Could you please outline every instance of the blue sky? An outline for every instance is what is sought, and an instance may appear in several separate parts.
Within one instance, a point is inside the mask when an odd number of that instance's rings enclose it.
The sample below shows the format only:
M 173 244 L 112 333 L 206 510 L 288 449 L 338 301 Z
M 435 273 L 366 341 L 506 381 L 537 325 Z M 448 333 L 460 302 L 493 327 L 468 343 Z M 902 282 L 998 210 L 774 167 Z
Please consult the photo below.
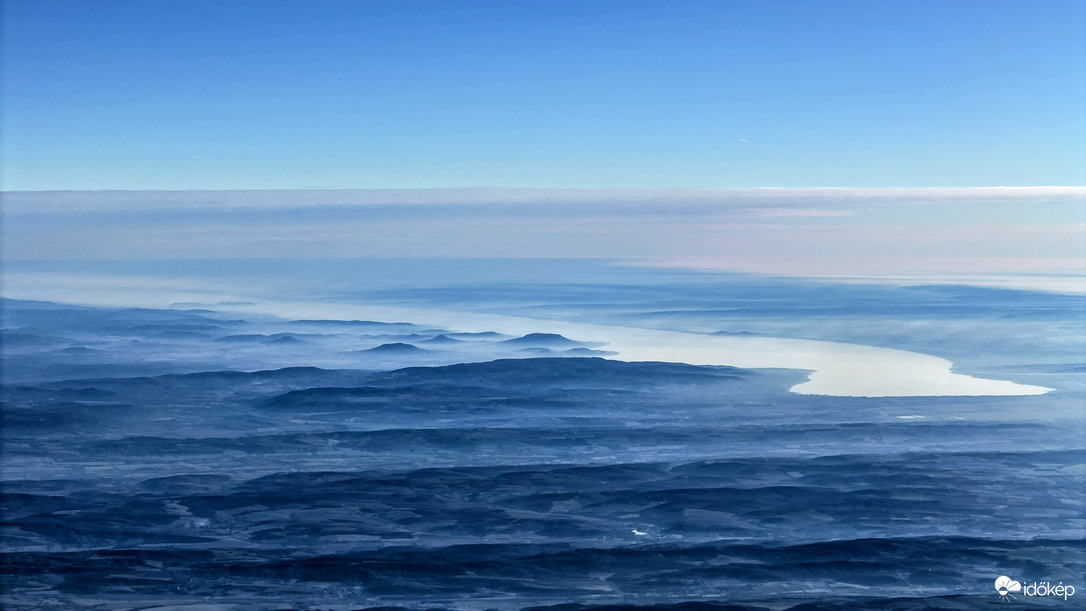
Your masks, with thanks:
M 638 2 L 522 1 L 464 2 L 4 0 L 3 4 L 2 127 L 0 178 L 4 190 L 94 189 L 405 188 L 486 186 L 604 188 L 714 187 L 1083 185 L 1086 177 L 1086 3 L 1076 1 Z

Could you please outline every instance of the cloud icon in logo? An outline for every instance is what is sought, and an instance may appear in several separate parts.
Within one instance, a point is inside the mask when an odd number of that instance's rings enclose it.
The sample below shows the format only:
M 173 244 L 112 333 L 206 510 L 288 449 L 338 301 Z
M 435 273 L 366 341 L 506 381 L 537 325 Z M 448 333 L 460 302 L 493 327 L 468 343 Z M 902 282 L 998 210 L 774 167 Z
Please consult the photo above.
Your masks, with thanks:
M 1000 596 L 1005 599 L 1008 596 L 1013 592 L 1020 592 L 1022 588 L 1020 583 L 1006 576 L 1001 576 L 994 581 L 994 586 Z

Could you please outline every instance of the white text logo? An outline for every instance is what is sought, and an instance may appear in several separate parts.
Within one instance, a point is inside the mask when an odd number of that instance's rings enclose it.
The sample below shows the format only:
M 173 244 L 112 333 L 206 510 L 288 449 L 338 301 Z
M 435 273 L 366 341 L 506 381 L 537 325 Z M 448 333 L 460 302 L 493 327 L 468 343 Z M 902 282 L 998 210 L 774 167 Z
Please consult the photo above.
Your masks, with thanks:
M 1066 600 L 1075 593 L 1075 588 L 1070 585 L 1064 585 L 1062 581 L 1055 585 L 1048 581 L 1040 582 L 1035 581 L 1025 586 L 1007 576 L 1001 576 L 994 581 L 994 586 L 1001 599 L 1008 602 L 1012 599 L 1017 599 L 1012 593 L 1019 593 L 1031 597 L 1042 597 L 1053 596 L 1060 597 Z

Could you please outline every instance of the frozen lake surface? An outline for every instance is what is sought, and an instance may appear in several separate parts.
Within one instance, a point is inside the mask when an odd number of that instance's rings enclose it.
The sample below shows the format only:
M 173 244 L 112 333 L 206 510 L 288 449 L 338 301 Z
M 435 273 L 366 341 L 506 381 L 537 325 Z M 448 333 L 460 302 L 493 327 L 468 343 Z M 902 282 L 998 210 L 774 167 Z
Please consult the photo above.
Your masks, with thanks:
M 398 321 L 402 320 L 441 325 L 466 331 L 517 334 L 536 332 L 555 333 L 604 343 L 612 358 L 629 361 L 659 361 L 703 365 L 724 365 L 748 368 L 788 368 L 811 372 L 808 380 L 793 387 L 793 392 L 804 394 L 877 397 L 896 396 L 1003 396 L 1044 394 L 1052 389 L 1039 386 L 976 377 L 953 372 L 953 363 L 945 359 L 907 351 L 837 342 L 804 340 L 778 337 L 741 337 L 671 332 L 655 329 L 581 323 L 446 310 L 294 301 L 267 301 L 256 303 L 246 300 L 228 307 L 243 312 L 302 318 L 356 319 Z M 17 277 L 9 295 L 48 295 L 56 298 L 72 297 L 94 305 L 116 305 L 126 292 L 124 283 L 111 292 L 109 288 L 117 279 L 99 278 L 92 291 L 73 291 L 70 283 L 61 282 L 48 287 Z M 128 298 L 129 305 L 165 306 L 194 296 L 167 284 L 159 295 L 144 288 Z M 211 295 L 205 293 L 198 296 L 212 303 L 242 299 L 231 294 Z

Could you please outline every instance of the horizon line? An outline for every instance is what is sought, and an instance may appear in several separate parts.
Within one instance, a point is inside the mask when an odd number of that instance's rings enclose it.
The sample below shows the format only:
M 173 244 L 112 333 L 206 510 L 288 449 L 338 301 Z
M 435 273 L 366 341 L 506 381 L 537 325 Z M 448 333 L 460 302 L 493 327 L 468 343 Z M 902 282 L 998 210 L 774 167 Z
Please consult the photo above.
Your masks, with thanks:
M 713 188 L 617 188 L 451 187 L 406 189 L 365 188 L 353 189 L 109 190 L 0 191 L 4 206 L 0 213 L 4 215 L 102 211 L 187 209 L 192 210 L 335 208 L 378 206 L 463 206 L 467 207 L 564 205 L 613 206 L 665 206 L 673 210 L 688 208 L 692 210 L 732 208 L 752 210 L 795 210 L 821 206 L 837 209 L 866 205 L 888 205 L 1014 202 L 1038 201 L 1080 203 L 1086 202 L 1086 186 L 990 186 L 986 187 L 735 187 Z
M 0 194 L 65 193 L 183 193 L 204 192 L 227 193 L 235 192 L 330 191 L 361 191 L 365 192 L 382 191 L 402 192 L 410 191 L 537 191 L 584 192 L 640 192 L 651 191 L 668 192 L 679 191 L 702 192 L 781 191 L 935 191 L 1022 190 L 1050 189 L 1060 191 L 1080 191 L 1086 194 L 1086 185 L 1070 185 L 1039 184 L 1035 185 L 911 186 L 816 186 L 696 187 L 675 186 L 661 187 L 552 187 L 479 185 L 465 186 L 414 187 L 352 187 L 330 186 L 214 188 L 108 188 L 86 189 L 0 189 Z

